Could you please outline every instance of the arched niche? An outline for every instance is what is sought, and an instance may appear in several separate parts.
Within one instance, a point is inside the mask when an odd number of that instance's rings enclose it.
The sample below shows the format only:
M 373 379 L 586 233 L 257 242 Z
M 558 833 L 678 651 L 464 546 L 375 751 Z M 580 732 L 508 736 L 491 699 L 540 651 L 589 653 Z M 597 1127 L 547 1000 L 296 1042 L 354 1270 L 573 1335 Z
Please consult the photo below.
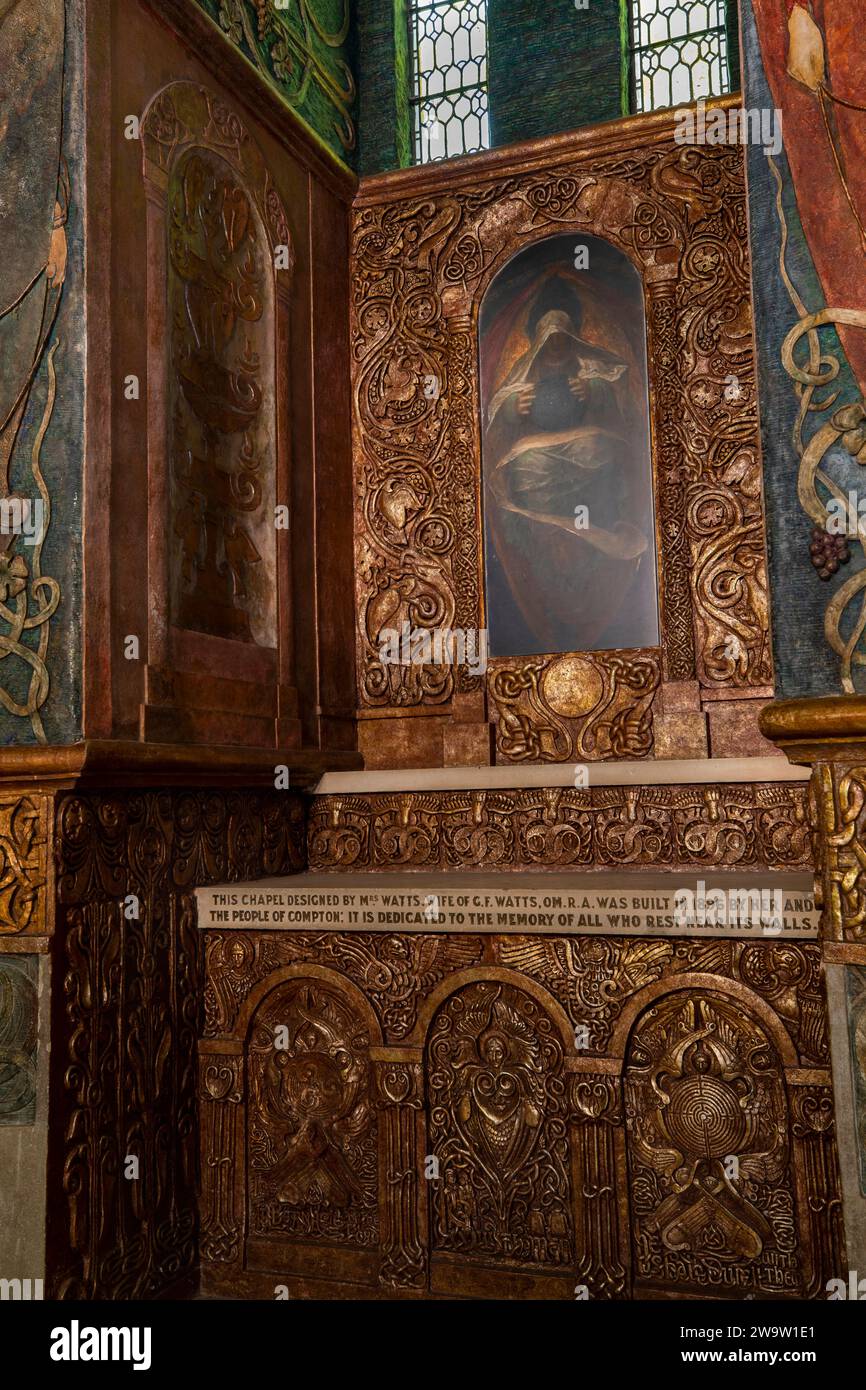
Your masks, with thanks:
M 620 248 L 596 235 L 568 231 L 526 244 L 499 268 L 485 291 L 478 317 L 486 616 L 492 658 L 659 646 L 660 637 L 647 350 L 647 322 L 642 274 Z
M 722 990 L 699 989 L 666 994 L 641 1013 L 631 1030 L 623 1074 L 625 1106 L 631 1121 L 627 1131 L 628 1181 L 634 1288 L 649 1296 L 675 1296 L 698 1290 L 705 1296 L 803 1296 L 803 1251 L 808 1249 L 808 1228 L 801 1229 L 787 1075 L 783 1060 L 761 1020 Z
M 275 508 L 289 498 L 289 297 L 294 255 L 284 206 L 267 162 L 240 116 L 215 93 L 190 81 L 170 83 L 152 98 L 141 120 L 142 171 L 147 210 L 148 351 L 147 355 L 148 595 L 146 693 L 141 722 L 150 735 L 176 730 L 178 704 L 193 741 L 216 737 L 230 713 L 237 742 L 272 743 L 278 690 L 292 688 L 289 528 L 274 526 Z M 178 672 L 196 673 L 196 680 L 175 685 Z M 206 690 L 197 681 L 202 674 L 212 679 Z

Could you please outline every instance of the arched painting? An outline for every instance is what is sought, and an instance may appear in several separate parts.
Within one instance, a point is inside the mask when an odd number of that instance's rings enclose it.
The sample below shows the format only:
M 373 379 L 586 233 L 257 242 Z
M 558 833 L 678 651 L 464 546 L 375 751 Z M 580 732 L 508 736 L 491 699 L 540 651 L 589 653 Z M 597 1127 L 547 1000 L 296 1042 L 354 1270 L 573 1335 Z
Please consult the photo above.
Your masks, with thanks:
M 481 307 L 480 328 L 487 624 L 491 656 L 515 656 L 587 650 L 657 646 L 659 631 L 644 299 L 641 278 L 626 256 L 600 238 L 571 233 L 539 241 L 515 255 L 492 282 Z

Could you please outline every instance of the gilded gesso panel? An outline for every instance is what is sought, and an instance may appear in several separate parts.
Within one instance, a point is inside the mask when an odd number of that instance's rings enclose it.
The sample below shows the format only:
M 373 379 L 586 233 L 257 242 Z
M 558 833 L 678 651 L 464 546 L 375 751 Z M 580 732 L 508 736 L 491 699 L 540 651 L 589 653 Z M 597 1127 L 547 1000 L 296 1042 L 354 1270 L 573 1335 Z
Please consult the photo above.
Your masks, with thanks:
M 455 696 L 487 688 L 487 717 L 498 723 L 498 761 L 565 761 L 652 755 L 652 706 L 668 682 L 689 683 L 715 694 L 766 694 L 771 683 L 760 459 L 756 409 L 742 151 L 736 146 L 677 145 L 671 129 L 629 122 L 551 143 L 548 154 L 482 157 L 467 166 L 378 181 L 357 200 L 354 220 L 352 306 L 359 706 L 380 717 L 426 707 L 446 712 Z M 470 666 L 381 660 L 382 631 L 475 630 L 486 626 L 482 547 L 478 314 L 487 287 L 513 254 L 536 241 L 565 232 L 602 238 L 627 257 L 640 273 L 645 295 L 661 616 L 661 648 L 582 655 L 580 670 L 562 668 L 562 654 L 493 660 L 485 677 Z
M 627 1299 L 643 1297 L 820 1298 L 829 1279 L 845 1272 L 821 955 L 815 943 L 501 935 L 216 929 L 205 932 L 205 1032 L 199 1043 L 202 1165 L 202 1264 L 206 1292 L 265 1298 L 284 1283 L 292 1297 L 576 1297 Z

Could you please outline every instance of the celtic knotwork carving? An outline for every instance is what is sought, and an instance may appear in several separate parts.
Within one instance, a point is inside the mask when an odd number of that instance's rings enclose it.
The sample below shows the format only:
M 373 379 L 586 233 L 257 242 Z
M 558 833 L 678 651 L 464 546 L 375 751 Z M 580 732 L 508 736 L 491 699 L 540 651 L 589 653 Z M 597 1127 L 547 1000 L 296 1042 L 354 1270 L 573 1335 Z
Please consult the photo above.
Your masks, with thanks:
M 652 751 L 651 705 L 660 681 L 659 659 L 649 653 L 598 653 L 588 656 L 542 657 L 522 660 L 519 664 L 497 660 L 491 664 L 489 695 L 497 721 L 497 749 L 502 761 L 583 761 L 647 757 Z
M 199 1103 L 208 1113 L 236 1109 L 237 1086 L 220 1067 L 196 1078 L 196 1047 L 200 1031 L 201 947 L 192 892 L 197 885 L 290 872 L 303 862 L 303 818 L 299 798 L 288 792 L 167 791 L 63 795 L 55 811 L 57 882 L 57 963 L 66 1019 L 52 1046 L 57 1132 L 63 1134 L 61 1191 L 66 1211 L 65 1238 L 58 1235 L 56 1285 L 60 1296 L 127 1298 L 154 1295 L 193 1269 L 197 1260 Z M 205 1176 L 217 1184 L 201 1209 L 204 1224 L 213 1216 L 214 1241 L 227 1259 L 235 1248 L 226 1164 L 221 1159 Z M 229 1122 L 211 1115 L 216 1148 L 203 1150 L 228 1158 L 233 1153 Z M 140 1182 L 131 1184 L 119 1178 L 127 1154 L 141 1157 Z M 213 1094 L 229 1083 L 222 1102 Z
M 38 997 L 38 958 L 34 955 L 0 957 L 0 1126 L 33 1124 L 36 1114 Z
M 830 940 L 857 942 L 866 939 L 866 767 L 831 763 L 817 765 L 814 774 L 815 796 L 820 832 L 816 837 L 820 860 L 819 867 L 824 909 L 823 931 Z
M 654 405 L 654 446 L 663 596 L 663 642 L 666 678 L 724 686 L 765 686 L 769 676 L 764 556 L 742 154 L 739 149 L 677 146 L 673 141 L 635 150 L 582 148 L 549 170 L 530 169 L 470 186 L 437 185 L 421 199 L 396 188 L 357 208 L 354 230 L 352 353 L 354 364 L 357 584 L 361 704 L 386 707 L 442 703 L 477 681 L 467 669 L 383 665 L 379 652 L 384 627 L 481 626 L 478 485 L 480 452 L 474 315 L 490 278 L 512 253 L 541 236 L 574 226 L 612 241 L 642 267 L 647 283 L 650 373 Z M 546 709 L 537 739 L 517 722 L 500 724 L 500 758 L 568 761 L 575 731 Z M 700 505 L 688 521 L 689 487 L 707 488 L 738 520 L 738 538 L 721 554 Z M 620 731 L 621 753 L 576 755 L 644 757 L 652 744 L 646 727 Z M 507 704 L 520 692 L 505 691 Z
M 570 1184 L 567 1161 L 567 1103 L 562 1068 L 562 1047 L 547 1016 L 529 996 L 510 985 L 487 983 L 468 986 L 441 1006 L 432 1026 L 428 1047 L 428 1077 L 431 1152 L 438 1158 L 441 1180 L 433 1189 L 433 1249 L 466 1253 L 485 1260 L 519 1260 L 541 1265 L 567 1265 L 574 1256 Z
M 202 1217 L 201 1250 L 204 1259 L 230 1263 L 238 1257 L 241 1229 L 234 1200 L 236 1149 L 235 1112 L 242 1099 L 241 1069 L 239 1057 L 202 1058 L 200 1062 L 200 1089 L 201 1121 L 208 1167 L 213 1175 L 211 1199 Z
M 515 828 L 519 847 L 517 853 L 524 862 L 541 866 L 551 863 L 563 865 L 589 863 L 592 858 L 592 819 L 588 810 L 590 797 L 579 792 L 569 793 L 561 789 L 548 788 L 541 790 L 540 795 L 515 817 Z
M 653 795 L 643 795 L 635 788 L 627 787 L 620 793 L 609 793 L 600 797 L 601 810 L 596 822 L 596 839 L 598 856 L 601 862 L 611 864 L 650 863 L 666 864 L 674 857 L 673 826 L 669 796 L 664 792 Z
M 48 800 L 42 796 L 18 795 L 0 797 L 0 934 L 26 932 L 30 934 L 47 931 L 46 885 L 48 854 Z
M 796 1293 L 801 1287 L 785 1087 L 780 1059 L 762 1029 L 741 1007 L 720 995 L 703 991 L 696 995 L 673 995 L 646 1011 L 633 1032 L 626 1071 L 626 1099 L 629 1119 L 630 1183 L 636 1280 L 654 1287 L 672 1289 L 702 1285 L 755 1291 Z
M 295 980 L 276 987 L 256 1014 L 248 1055 L 250 1096 L 247 1120 L 251 1227 L 254 1233 L 272 1233 L 366 1245 L 374 1244 L 378 1236 L 376 1185 L 377 1159 L 375 1111 L 372 1104 L 368 1033 L 342 994 L 312 981 Z
M 694 555 L 692 582 L 701 634 L 700 647 L 703 673 L 708 680 L 737 685 L 747 683 L 751 674 L 756 681 L 771 682 L 767 599 L 764 578 L 764 541 L 762 516 L 754 496 L 749 506 L 746 499 L 725 488 L 698 485 L 688 490 L 688 527 Z M 741 455 L 743 466 L 742 482 L 748 467 L 760 494 L 760 474 L 753 456 Z
M 688 796 L 681 794 L 675 798 L 674 821 L 677 835 L 683 843 L 684 856 L 693 855 L 703 862 L 721 865 L 754 863 L 757 855 L 757 834 L 753 816 L 748 811 L 748 797 L 739 797 L 736 792 L 725 798 L 718 787 L 710 785 Z
M 812 865 L 806 787 L 795 782 L 749 786 L 548 788 L 529 791 L 439 792 L 313 798 L 308 833 L 310 865 L 319 869 L 481 867 L 555 869 L 572 865 L 603 866 L 727 867 L 738 865 L 809 869 Z
M 826 1005 L 822 988 L 820 962 L 815 948 L 774 941 L 760 944 L 741 946 L 738 970 L 741 979 L 769 1002 L 785 1021 L 803 1059 L 818 1065 L 829 1066 L 829 1042 L 827 1034 Z
M 565 1007 L 572 1021 L 585 1027 L 583 1046 L 590 1051 L 603 1051 L 624 1002 L 633 993 L 658 979 L 673 959 L 673 942 L 646 940 L 628 943 L 602 938 L 537 938 L 514 936 L 497 943 L 497 954 L 504 964 L 542 980 L 550 991 Z

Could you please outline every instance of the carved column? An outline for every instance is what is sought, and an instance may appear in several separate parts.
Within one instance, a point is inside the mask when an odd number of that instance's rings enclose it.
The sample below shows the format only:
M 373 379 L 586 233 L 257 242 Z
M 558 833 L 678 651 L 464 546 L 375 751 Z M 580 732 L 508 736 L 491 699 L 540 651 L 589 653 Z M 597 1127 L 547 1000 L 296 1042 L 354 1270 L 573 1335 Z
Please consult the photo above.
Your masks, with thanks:
M 781 701 L 767 707 L 760 718 L 761 731 L 784 751 L 792 763 L 812 766 L 811 807 L 816 869 L 816 898 L 822 908 L 822 954 L 827 986 L 833 1070 L 835 1111 L 844 1214 L 844 1238 L 850 1269 L 866 1270 L 866 974 L 866 697 L 854 695 Z M 807 1146 L 820 1188 L 824 1118 L 832 1122 L 828 1102 L 806 1092 L 796 1097 L 799 1135 Z M 820 1218 L 820 1241 L 833 1241 L 835 1215 L 831 1212 Z M 842 1233 L 826 1253 L 832 1262 Z
M 202 1186 L 200 1249 L 206 1274 L 212 1261 L 227 1267 L 239 1263 L 242 1255 L 242 1205 L 236 1201 L 236 1188 L 243 1194 L 243 1176 L 238 1171 L 238 1157 L 243 1151 L 243 1062 L 240 1043 L 214 1044 L 199 1043 L 199 1071 L 200 1135 L 202 1167 L 211 1170 L 209 1178 Z
M 480 415 L 475 364 L 476 340 L 470 302 L 463 291 L 451 290 L 443 293 L 443 309 L 447 324 L 449 457 L 453 495 L 453 514 L 458 522 L 458 540 L 453 562 L 454 572 L 460 579 L 456 596 L 455 626 L 464 630 L 486 628 L 483 571 L 480 539 L 482 527 L 481 518 L 480 474 L 476 461 L 481 458 Z M 485 678 L 460 665 L 455 669 L 451 719 L 443 732 L 443 762 L 445 766 L 485 766 L 493 763 L 492 727 L 488 720 Z
M 629 1261 L 627 1197 L 623 1179 L 626 1169 L 625 1132 L 623 1122 L 622 1083 L 617 1062 L 614 1075 L 598 1071 L 576 1072 L 571 1078 L 572 1132 L 571 1146 L 575 1208 L 576 1271 L 578 1285 L 584 1284 L 591 1299 L 623 1299 L 629 1296 Z M 599 1068 L 599 1059 L 593 1059 L 592 1066 Z
M 378 1282 L 391 1289 L 425 1289 L 427 1272 L 426 1195 L 423 1190 L 424 1153 L 423 1078 L 420 1049 L 374 1049 L 370 1051 L 376 1067 L 377 1103 L 382 1114 L 383 1134 L 380 1143 L 380 1210 L 382 1258 Z

